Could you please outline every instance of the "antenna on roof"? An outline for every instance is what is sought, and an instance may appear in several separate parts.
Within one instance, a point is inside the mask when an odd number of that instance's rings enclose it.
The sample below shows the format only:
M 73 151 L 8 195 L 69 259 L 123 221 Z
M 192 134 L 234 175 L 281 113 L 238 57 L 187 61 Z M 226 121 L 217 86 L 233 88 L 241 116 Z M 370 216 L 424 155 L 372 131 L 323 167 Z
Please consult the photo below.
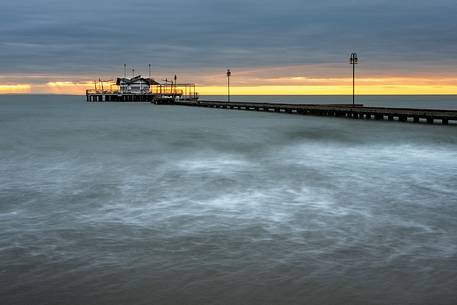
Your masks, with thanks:
M 135 76 L 135 70 L 136 69 L 132 68 L 132 78 L 136 77 Z
M 151 78 L 151 64 L 148 65 L 149 71 L 149 78 Z
M 126 64 L 124 64 L 124 78 L 126 78 Z

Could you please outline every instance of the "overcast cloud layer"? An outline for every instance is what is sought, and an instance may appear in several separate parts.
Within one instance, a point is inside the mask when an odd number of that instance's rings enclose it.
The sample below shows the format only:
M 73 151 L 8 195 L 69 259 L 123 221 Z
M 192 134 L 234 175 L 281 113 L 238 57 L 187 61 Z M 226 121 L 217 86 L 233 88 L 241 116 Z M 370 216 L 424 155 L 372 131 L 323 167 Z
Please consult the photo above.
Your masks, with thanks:
M 235 68 L 253 68 L 304 65 L 312 63 L 330 65 L 345 62 L 348 55 L 352 50 L 357 50 L 363 60 L 377 69 L 406 69 L 412 73 L 416 70 L 449 73 L 455 72 L 457 67 L 457 1 L 453 0 L 382 0 L 360 1 L 323 0 L 317 1 L 291 0 L 276 1 L 266 0 L 157 0 L 101 1 L 24 0 L 20 1 L 2 1 L 0 5 L 0 74 L 86 75 L 121 71 L 123 63 L 138 67 L 145 67 L 150 62 L 156 70 L 166 71 L 180 69 L 184 71 Z

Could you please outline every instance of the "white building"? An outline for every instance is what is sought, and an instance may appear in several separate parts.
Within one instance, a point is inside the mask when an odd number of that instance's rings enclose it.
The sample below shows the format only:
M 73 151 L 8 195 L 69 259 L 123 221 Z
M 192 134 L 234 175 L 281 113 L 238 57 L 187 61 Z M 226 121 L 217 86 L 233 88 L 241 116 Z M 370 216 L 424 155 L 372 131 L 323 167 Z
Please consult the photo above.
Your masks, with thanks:
M 126 78 L 117 78 L 117 80 L 116 84 L 119 88 L 120 93 L 125 94 L 146 94 L 150 92 L 150 86 L 153 85 L 158 85 L 159 83 L 154 80 L 150 78 L 142 78 L 141 75 L 139 75 L 130 79 Z

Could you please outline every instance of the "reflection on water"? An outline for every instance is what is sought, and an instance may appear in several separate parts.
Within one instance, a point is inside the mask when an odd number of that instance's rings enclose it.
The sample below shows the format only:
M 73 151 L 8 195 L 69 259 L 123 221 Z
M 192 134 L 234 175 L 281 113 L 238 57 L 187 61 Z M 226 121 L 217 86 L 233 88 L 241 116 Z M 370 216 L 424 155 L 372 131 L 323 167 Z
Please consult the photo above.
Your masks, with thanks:
M 457 273 L 457 128 L 451 126 L 365 121 L 223 110 L 131 104 L 86 104 L 78 97 L 14 97 L 0 98 L 0 294 L 6 304 L 454 304 Z

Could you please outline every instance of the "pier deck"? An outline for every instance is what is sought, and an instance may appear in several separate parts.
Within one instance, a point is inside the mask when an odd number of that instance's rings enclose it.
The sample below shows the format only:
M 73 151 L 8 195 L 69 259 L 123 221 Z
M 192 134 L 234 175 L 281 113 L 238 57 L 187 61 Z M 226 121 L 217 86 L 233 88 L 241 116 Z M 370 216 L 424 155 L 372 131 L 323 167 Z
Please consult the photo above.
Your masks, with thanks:
M 446 125 L 450 123 L 457 124 L 457 110 L 424 109 L 408 108 L 369 107 L 358 104 L 354 105 L 350 104 L 291 104 L 273 103 L 239 102 L 206 101 L 156 101 L 155 104 L 179 105 L 185 106 L 204 107 L 253 111 L 280 112 L 307 115 L 311 115 L 337 117 L 343 117 L 357 119 L 365 119 L 384 120 L 406 122 L 415 122 L 413 123 L 425 122 L 430 124 L 439 123 Z

